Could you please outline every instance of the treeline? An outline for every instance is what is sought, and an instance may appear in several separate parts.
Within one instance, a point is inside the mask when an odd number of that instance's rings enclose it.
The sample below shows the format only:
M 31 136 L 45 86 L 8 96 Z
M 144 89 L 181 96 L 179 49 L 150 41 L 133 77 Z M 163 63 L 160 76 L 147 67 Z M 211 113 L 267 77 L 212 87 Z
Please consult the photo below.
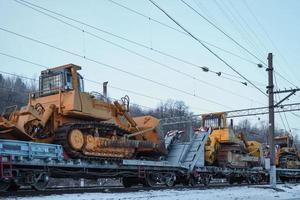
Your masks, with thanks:
M 245 135 L 248 140 L 253 140 L 264 143 L 267 143 L 268 139 L 268 134 L 269 136 L 268 129 L 268 123 L 265 121 L 260 121 L 259 123 L 255 124 L 251 123 L 248 119 L 244 119 L 244 120 L 239 122 L 238 124 L 234 125 L 234 129 L 236 133 L 240 133 L 241 132 Z M 281 129 L 276 128 L 275 133 L 277 135 L 285 134 L 280 130 Z
M 174 100 L 170 99 L 168 100 L 160 103 L 156 108 L 150 109 L 143 109 L 138 105 L 134 104 L 130 105 L 130 114 L 133 116 L 150 115 L 160 119 L 163 118 L 180 117 L 185 116 L 189 116 L 193 114 L 193 113 L 189 111 L 189 107 L 182 101 Z
M 19 109 L 20 107 L 26 105 L 28 101 L 28 94 L 36 90 L 36 88 L 35 84 L 31 81 L 26 82 L 22 79 L 18 77 L 6 77 L 1 74 L 0 75 L 0 112 L 4 111 L 6 107 L 16 105 L 17 105 Z

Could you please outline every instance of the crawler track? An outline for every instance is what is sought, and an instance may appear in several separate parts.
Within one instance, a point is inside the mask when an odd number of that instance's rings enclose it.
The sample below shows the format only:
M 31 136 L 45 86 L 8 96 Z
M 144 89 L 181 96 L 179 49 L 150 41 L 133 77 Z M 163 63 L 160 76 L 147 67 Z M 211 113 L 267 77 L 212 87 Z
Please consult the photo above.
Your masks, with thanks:
M 120 158 L 112 158 L 92 156 L 87 156 L 78 151 L 73 150 L 70 146 L 67 140 L 68 134 L 72 129 L 77 129 L 81 130 L 94 129 L 96 128 L 104 132 L 114 131 L 115 130 L 117 135 L 122 136 L 127 133 L 127 132 L 122 129 L 114 124 L 110 123 L 102 122 L 84 122 L 86 123 L 69 124 L 61 126 L 56 132 L 55 141 L 56 144 L 60 144 L 70 157 L 75 158 L 87 159 L 92 160 L 120 160 Z M 87 133 L 84 130 L 83 133 Z

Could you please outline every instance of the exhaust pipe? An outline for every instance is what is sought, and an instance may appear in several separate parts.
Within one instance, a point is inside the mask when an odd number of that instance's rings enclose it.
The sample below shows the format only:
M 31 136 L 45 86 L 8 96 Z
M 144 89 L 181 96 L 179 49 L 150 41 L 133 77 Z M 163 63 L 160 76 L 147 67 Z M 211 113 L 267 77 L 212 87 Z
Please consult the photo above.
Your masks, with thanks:
M 107 97 L 107 89 L 108 81 L 104 82 L 103 83 L 103 95 L 106 99 Z

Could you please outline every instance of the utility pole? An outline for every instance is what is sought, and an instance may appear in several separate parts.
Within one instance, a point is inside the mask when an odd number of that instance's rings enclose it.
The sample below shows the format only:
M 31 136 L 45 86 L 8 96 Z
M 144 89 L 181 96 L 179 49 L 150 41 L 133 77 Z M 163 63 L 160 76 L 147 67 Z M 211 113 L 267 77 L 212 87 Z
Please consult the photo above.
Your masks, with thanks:
M 275 154 L 274 136 L 275 124 L 274 126 L 275 121 L 274 116 L 274 95 L 273 70 L 273 57 L 272 53 L 269 53 L 268 56 L 268 69 L 267 67 L 268 75 L 268 87 L 267 85 L 269 100 L 269 136 L 270 156 L 270 185 L 272 188 L 276 188 L 276 173 Z

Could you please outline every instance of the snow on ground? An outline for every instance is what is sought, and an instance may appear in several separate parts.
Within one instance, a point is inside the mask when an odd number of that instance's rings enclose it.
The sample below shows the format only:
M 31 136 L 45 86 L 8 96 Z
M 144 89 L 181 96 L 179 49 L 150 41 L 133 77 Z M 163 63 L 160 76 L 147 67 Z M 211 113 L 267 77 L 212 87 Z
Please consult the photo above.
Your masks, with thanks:
M 295 200 L 298 199 L 300 200 L 300 185 L 280 185 L 277 187 L 285 191 L 276 191 L 272 189 L 266 188 L 252 186 L 233 187 L 222 189 L 208 189 L 204 190 L 198 189 L 187 189 L 181 190 L 179 189 L 151 191 L 144 191 L 125 193 L 91 193 L 73 194 L 57 195 L 34 197 L 19 197 L 7 198 L 7 200 L 151 200 L 202 200 L 211 199 L 234 200 L 256 200 L 265 199 L 269 200 L 274 199 L 280 200 L 291 199 Z

